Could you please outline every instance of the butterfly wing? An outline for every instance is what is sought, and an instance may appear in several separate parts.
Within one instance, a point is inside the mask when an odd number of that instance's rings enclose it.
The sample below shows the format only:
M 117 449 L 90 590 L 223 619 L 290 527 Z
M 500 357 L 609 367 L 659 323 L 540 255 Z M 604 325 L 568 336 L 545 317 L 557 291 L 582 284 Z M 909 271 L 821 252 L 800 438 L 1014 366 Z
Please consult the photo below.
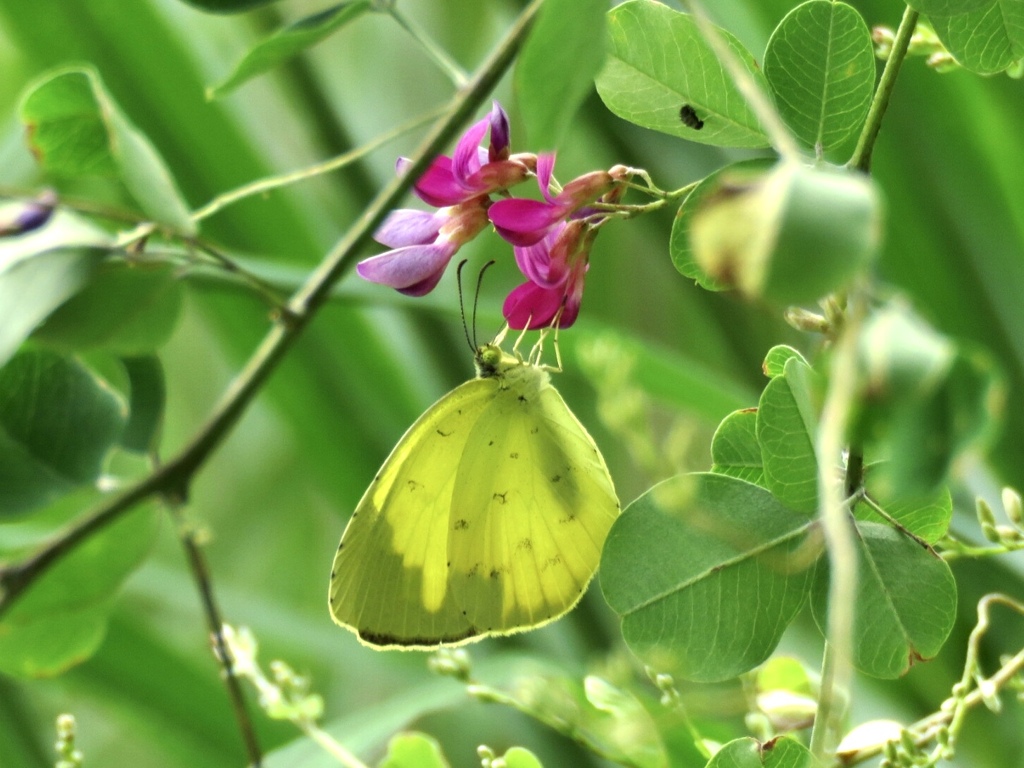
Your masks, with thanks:
M 357 632 L 362 641 L 377 647 L 425 648 L 461 642 L 480 633 L 462 612 L 449 589 L 447 543 L 451 509 L 457 471 L 471 433 L 499 385 L 494 379 L 475 379 L 458 386 L 424 413 L 399 441 L 359 503 L 343 535 L 334 560 L 329 591 L 330 612 L 336 622 Z
M 504 634 L 541 625 L 565 613 L 577 603 L 597 568 L 604 540 L 620 508 L 608 469 L 594 442 L 540 369 L 527 365 L 493 395 L 469 434 L 455 482 L 448 535 L 449 587 L 469 624 L 480 634 Z

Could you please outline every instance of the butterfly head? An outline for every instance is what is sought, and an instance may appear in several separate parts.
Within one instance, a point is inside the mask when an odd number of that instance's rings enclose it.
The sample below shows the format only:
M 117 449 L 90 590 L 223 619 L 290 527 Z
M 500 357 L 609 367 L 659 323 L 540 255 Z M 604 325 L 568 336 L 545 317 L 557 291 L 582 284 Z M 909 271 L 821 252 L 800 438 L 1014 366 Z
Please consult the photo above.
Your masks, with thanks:
M 521 361 L 505 352 L 497 344 L 491 343 L 480 346 L 476 350 L 474 356 L 478 378 L 498 378 L 502 376 L 513 366 L 520 365 Z

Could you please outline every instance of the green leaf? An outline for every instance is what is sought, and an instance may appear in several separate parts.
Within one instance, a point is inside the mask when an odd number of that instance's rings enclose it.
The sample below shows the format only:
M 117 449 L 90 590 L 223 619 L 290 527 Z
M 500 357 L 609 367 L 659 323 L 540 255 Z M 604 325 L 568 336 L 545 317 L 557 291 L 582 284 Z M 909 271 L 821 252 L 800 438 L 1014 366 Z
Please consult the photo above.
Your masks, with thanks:
M 735 287 L 751 298 L 766 298 L 777 303 L 794 304 L 808 303 L 842 288 L 874 258 L 879 241 L 881 210 L 880 193 L 868 176 L 835 168 L 806 166 L 783 160 L 769 172 L 759 174 L 745 168 L 722 174 L 716 187 L 703 200 L 690 225 L 690 239 L 695 261 L 705 272 L 723 284 Z
M 236 65 L 230 75 L 217 85 L 207 89 L 207 97 L 213 99 L 225 96 L 247 81 L 275 67 L 324 40 L 371 9 L 371 0 L 348 0 L 301 19 L 278 30 L 248 51 Z
M 111 608 L 107 603 L 54 614 L 25 623 L 8 620 L 0 621 L 0 671 L 11 676 L 30 678 L 57 675 L 92 656 L 99 647 L 106 632 L 107 617 Z
M 155 505 L 148 505 L 135 510 L 90 537 L 52 567 L 24 593 L 0 622 L 0 670 L 21 676 L 36 676 L 56 674 L 88 658 L 96 649 L 103 636 L 115 596 L 125 578 L 141 563 L 152 547 L 161 517 Z M 9 545 L 0 547 L 0 558 L 5 559 L 22 555 L 53 535 L 53 527 L 34 524 L 38 515 L 23 522 L 0 524 L 0 541 Z M 7 548 L 12 542 L 19 542 L 16 549 Z M 64 505 L 76 508 L 80 504 Z M 60 509 L 63 518 L 67 511 Z
M 892 492 L 887 488 L 878 493 L 872 489 L 871 476 L 873 467 L 867 470 L 868 494 L 886 513 L 912 533 L 928 543 L 933 544 L 943 537 L 948 530 L 952 515 L 952 499 L 948 488 L 942 487 L 929 494 L 905 495 L 893 498 L 887 494 Z M 854 508 L 856 519 L 891 525 L 866 502 L 861 499 Z
M 170 336 L 177 322 L 183 299 L 183 287 L 172 264 L 113 262 L 103 264 L 85 288 L 51 314 L 35 333 L 36 337 L 61 349 L 75 351 L 101 348 L 122 356 L 132 356 L 150 353 L 164 344 Z
M 723 420 L 714 434 L 711 447 L 712 463 L 712 472 L 737 478 L 764 487 L 765 483 L 760 444 L 757 439 L 756 432 L 757 416 L 756 409 L 745 409 L 732 413 Z
M 708 275 L 696 261 L 691 243 L 691 228 L 695 213 L 700 209 L 705 199 L 712 193 L 718 190 L 722 174 L 756 172 L 766 171 L 775 165 L 775 160 L 769 157 L 743 161 L 722 167 L 699 182 L 683 201 L 674 219 L 669 242 L 670 256 L 675 267 L 681 274 L 694 280 L 706 290 L 715 291 L 727 290 L 729 286 Z
M 749 737 L 733 740 L 724 745 L 707 764 L 706 768 L 818 768 L 819 764 L 802 744 L 790 738 L 780 737 L 761 743 Z
M 0 370 L 0 516 L 20 512 L 40 506 L 75 488 L 94 482 L 100 474 L 103 459 L 120 435 L 127 418 L 127 407 L 105 382 L 73 358 L 66 358 L 48 350 L 34 349 L 21 352 Z
M 817 410 L 813 403 L 813 369 L 794 356 L 786 362 L 783 375 L 772 379 L 763 391 L 757 411 L 756 420 L 757 438 L 761 448 L 765 485 L 778 499 L 792 509 L 813 514 L 817 511 L 817 462 L 814 443 L 817 427 Z
M 764 374 L 770 378 L 778 377 L 784 373 L 786 364 L 789 360 L 795 358 L 805 365 L 810 365 L 799 351 L 787 345 L 776 345 L 771 348 L 766 355 L 762 367 Z
M 858 12 L 846 3 L 824 0 L 809 0 L 791 11 L 773 32 L 765 52 L 764 71 L 780 113 L 797 138 L 813 149 L 819 147 L 826 153 L 840 146 L 859 130 L 867 114 L 873 93 L 875 74 L 875 60 L 870 30 Z
M 383 761 L 379 764 L 379 768 L 448 768 L 448 764 L 444 757 L 439 743 L 431 737 L 422 733 L 413 732 L 397 734 L 389 741 L 387 754 Z
M 75 215 L 58 209 L 46 227 L 18 237 L 0 239 L 0 307 L 4 307 L 4 322 L 0 324 L 0 367 L 5 364 L 34 329 L 56 308 L 72 296 L 86 284 L 94 268 L 106 253 L 105 246 L 111 242 L 109 236 Z
M 122 361 L 128 376 L 130 388 L 129 417 L 120 437 L 120 444 L 127 450 L 145 454 L 154 451 L 157 446 L 163 421 L 166 401 L 166 384 L 163 366 L 156 356 L 124 358 Z
M 103 176 L 119 178 L 147 216 L 157 223 L 168 225 L 185 234 L 192 234 L 195 230 L 189 210 L 164 162 L 147 138 L 134 127 L 104 88 L 98 74 L 92 68 L 68 68 L 49 73 L 30 85 L 21 101 L 20 116 L 26 127 L 32 151 L 46 171 L 63 176 Z
M 530 145 L 535 151 L 552 150 L 558 147 L 578 109 L 593 87 L 593 82 L 605 59 L 605 12 L 608 6 L 606 0 L 546 0 L 517 62 L 514 78 L 515 90 L 526 127 L 526 134 Z
M 766 147 L 769 142 L 757 119 L 690 17 L 651 0 L 631 0 L 614 8 L 608 15 L 610 46 L 605 66 L 596 80 L 598 92 L 608 108 L 620 117 L 641 126 L 702 143 L 733 147 Z M 724 30 L 718 30 L 754 81 L 767 91 L 767 84 L 753 57 L 734 36 Z M 704 124 L 698 131 L 682 121 L 680 111 L 687 104 Z
M 956 612 L 956 585 L 948 565 L 932 551 L 924 549 L 918 542 L 888 526 L 859 521 L 857 543 L 859 562 L 857 592 L 852 607 L 854 611 L 854 665 L 862 672 L 878 678 L 895 678 L 905 674 L 914 663 L 935 657 L 952 629 Z M 814 586 L 813 613 L 820 629 L 828 626 L 828 562 L 822 558 Z
M 615 522 L 606 541 L 600 569 L 601 588 L 608 603 L 622 619 L 622 633 L 629 648 L 647 664 L 687 680 L 706 681 L 724 680 L 751 669 L 768 657 L 805 598 L 811 565 L 818 552 L 807 552 L 807 538 L 815 523 L 805 515 L 788 509 L 763 489 L 734 478 L 713 474 L 682 475 L 661 483 L 634 501 Z
M 947 49 L 964 67 L 978 74 L 994 74 L 1006 70 L 1010 65 L 1024 57 L 1024 3 L 1019 0 L 913 0 L 910 5 L 928 16 L 936 34 Z

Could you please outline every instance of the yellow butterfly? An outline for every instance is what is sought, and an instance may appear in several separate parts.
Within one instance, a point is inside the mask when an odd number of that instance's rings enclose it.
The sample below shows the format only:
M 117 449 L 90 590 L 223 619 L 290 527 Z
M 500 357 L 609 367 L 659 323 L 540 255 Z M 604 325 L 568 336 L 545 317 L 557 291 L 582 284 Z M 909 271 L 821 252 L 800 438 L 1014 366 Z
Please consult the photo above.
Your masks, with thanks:
M 499 339 L 476 350 L 477 377 L 457 387 L 431 406 L 402 437 L 364 494 L 344 532 L 332 566 L 328 607 L 335 622 L 357 633 L 360 641 L 373 647 L 426 650 L 539 627 L 563 615 L 577 603 L 596 570 L 605 538 L 620 509 L 609 471 L 595 443 L 549 381 L 550 366 L 539 365 L 539 353 L 527 359 L 501 351 Z

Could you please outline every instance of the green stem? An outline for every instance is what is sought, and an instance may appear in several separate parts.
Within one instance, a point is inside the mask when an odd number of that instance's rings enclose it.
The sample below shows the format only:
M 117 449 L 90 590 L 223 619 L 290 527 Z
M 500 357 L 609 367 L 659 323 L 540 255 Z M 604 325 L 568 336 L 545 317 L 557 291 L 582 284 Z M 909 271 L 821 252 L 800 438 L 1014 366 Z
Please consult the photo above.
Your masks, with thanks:
M 849 415 L 856 395 L 857 368 L 857 338 L 867 309 L 862 290 L 853 289 L 848 306 L 848 315 L 835 347 L 829 378 L 829 384 L 817 438 L 818 482 L 821 520 L 827 546 L 830 570 L 828 623 L 819 703 L 810 741 L 812 754 L 823 764 L 834 749 L 845 711 L 845 699 L 853 681 L 852 642 L 854 607 L 856 596 L 858 559 L 853 528 L 844 491 L 850 480 L 840 483 L 835 468 L 840 465 Z M 847 469 L 859 471 L 856 466 Z
M 462 89 L 468 81 L 466 73 L 426 32 L 423 28 L 399 10 L 396 2 L 389 2 L 387 6 L 387 11 L 399 25 L 403 27 L 421 46 L 428 55 L 448 77 L 456 88 Z
M 532 0 L 506 36 L 481 67 L 469 85 L 457 95 L 445 118 L 439 122 L 424 140 L 407 172 L 389 182 L 341 240 L 335 245 L 295 295 L 216 406 L 205 424 L 184 449 L 148 476 L 68 526 L 26 559 L 0 567 L 0 617 L 12 607 L 18 597 L 40 576 L 74 548 L 140 502 L 159 493 L 185 500 L 193 476 L 223 441 L 331 292 L 338 280 L 353 266 L 361 247 L 371 239 L 373 232 L 432 161 L 477 109 L 509 67 L 544 0 Z
M 905 10 L 884 68 L 857 145 L 847 166 L 865 172 L 869 172 L 873 149 L 881 128 L 881 122 L 886 111 L 900 70 L 907 53 L 919 16 L 918 12 L 908 6 Z
M 192 220 L 198 222 L 219 212 L 228 206 L 246 198 L 257 195 L 338 170 L 349 165 L 402 135 L 440 116 L 447 109 L 443 107 L 413 119 L 378 137 L 363 146 L 344 153 L 324 162 L 315 164 L 293 172 L 258 180 L 219 195 L 191 215 Z

